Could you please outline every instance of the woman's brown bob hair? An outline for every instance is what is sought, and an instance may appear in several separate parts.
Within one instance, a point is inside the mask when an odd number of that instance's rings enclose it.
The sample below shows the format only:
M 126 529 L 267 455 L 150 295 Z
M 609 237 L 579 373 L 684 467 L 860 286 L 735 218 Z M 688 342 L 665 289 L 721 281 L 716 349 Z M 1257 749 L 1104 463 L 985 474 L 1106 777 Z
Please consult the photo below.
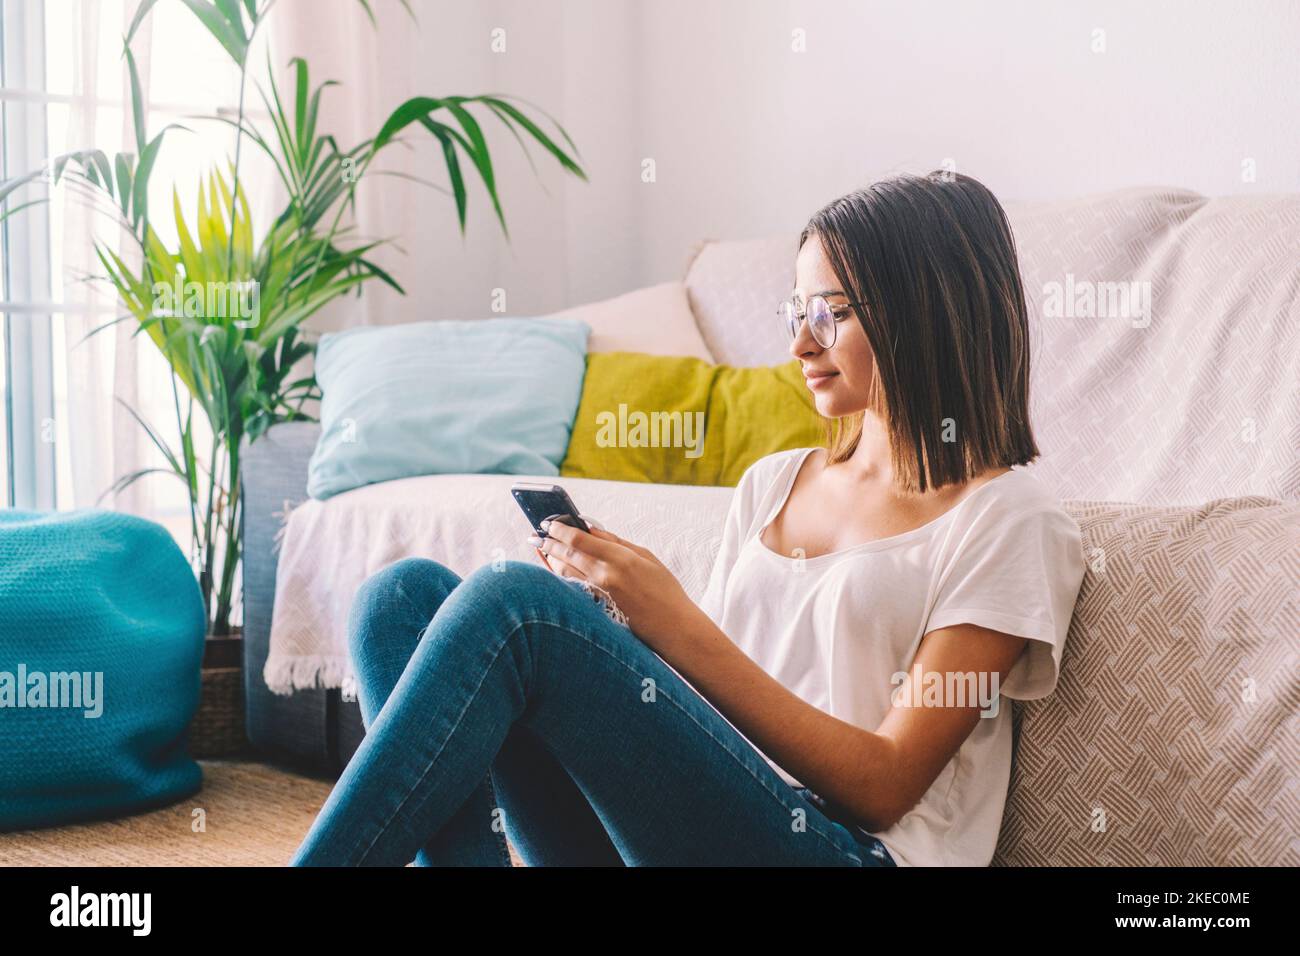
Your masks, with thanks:
M 895 483 L 917 493 L 967 480 L 987 469 L 1028 463 L 1039 455 L 1028 417 L 1029 353 L 1027 309 L 1013 238 L 1005 213 L 992 193 L 974 178 L 949 172 L 935 172 L 925 176 L 904 176 L 882 181 L 833 201 L 815 214 L 802 232 L 798 246 L 817 236 L 848 300 L 864 304 L 855 310 L 875 357 L 876 385 L 871 407 L 888 429 Z M 862 412 L 829 422 L 828 462 L 841 462 L 852 455 L 862 434 Z

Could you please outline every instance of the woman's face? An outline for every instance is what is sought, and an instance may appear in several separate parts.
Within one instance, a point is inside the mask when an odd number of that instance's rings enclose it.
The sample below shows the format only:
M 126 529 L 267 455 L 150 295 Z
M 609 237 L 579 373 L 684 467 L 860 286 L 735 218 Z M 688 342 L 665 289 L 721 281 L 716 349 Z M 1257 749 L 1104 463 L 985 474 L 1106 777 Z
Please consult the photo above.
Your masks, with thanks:
M 790 345 L 790 353 L 800 361 L 807 386 L 812 393 L 818 413 L 832 419 L 870 408 L 874 374 L 874 364 L 872 351 L 855 309 L 837 315 L 835 344 L 829 349 L 823 349 L 813 337 L 806 321 L 800 322 L 798 334 Z M 822 294 L 833 307 L 848 302 L 849 298 L 841 288 L 819 238 L 814 234 L 807 239 L 796 258 L 796 294 L 804 304 L 814 295 Z

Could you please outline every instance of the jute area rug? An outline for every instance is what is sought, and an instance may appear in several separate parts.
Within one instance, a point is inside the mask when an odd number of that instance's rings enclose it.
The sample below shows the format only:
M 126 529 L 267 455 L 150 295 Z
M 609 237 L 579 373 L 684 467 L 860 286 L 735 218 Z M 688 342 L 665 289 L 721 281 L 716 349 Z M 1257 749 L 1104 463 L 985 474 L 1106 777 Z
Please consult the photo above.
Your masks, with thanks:
M 194 796 L 164 808 L 114 820 L 0 834 L 0 867 L 71 866 L 286 866 L 332 789 L 332 782 L 267 764 L 241 760 L 199 760 L 204 776 L 203 788 Z M 524 865 L 511 847 L 514 865 Z

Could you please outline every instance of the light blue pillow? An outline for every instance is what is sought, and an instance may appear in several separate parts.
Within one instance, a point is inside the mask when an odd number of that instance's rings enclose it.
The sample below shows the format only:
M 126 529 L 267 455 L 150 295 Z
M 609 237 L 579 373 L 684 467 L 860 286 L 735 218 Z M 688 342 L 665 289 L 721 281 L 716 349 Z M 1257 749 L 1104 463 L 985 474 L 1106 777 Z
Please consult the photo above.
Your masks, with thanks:
M 316 376 L 322 391 L 321 416 L 322 432 L 309 466 L 308 493 L 319 500 L 373 482 L 434 473 L 487 473 L 555 475 L 564 456 L 581 393 L 590 326 L 576 320 L 495 318 L 465 321 L 431 321 L 379 327 L 362 327 L 322 336 L 316 356 Z

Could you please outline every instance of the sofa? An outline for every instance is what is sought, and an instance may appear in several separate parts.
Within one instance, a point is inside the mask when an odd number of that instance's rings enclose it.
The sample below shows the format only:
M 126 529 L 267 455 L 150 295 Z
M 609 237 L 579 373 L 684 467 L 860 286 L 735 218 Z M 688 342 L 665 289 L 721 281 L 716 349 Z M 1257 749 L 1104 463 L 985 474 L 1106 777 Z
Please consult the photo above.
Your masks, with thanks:
M 1057 690 L 1044 700 L 1015 704 L 1016 756 L 995 865 L 1294 865 L 1300 862 L 1300 660 L 1300 454 L 1300 196 L 1207 198 L 1185 190 L 1142 188 L 1059 202 L 1009 203 L 1034 336 L 1031 411 L 1043 458 L 1031 468 L 1054 488 L 1081 526 L 1088 569 L 1072 621 Z M 344 767 L 364 735 L 347 659 L 318 653 L 323 635 L 338 634 L 356 585 L 369 573 L 407 554 L 432 557 L 463 573 L 503 557 L 534 560 L 504 475 L 428 475 L 367 486 L 319 502 L 306 497 L 307 465 L 319 431 L 313 423 L 275 426 L 245 450 L 243 475 L 246 722 L 251 743 L 269 758 L 330 775 Z M 703 241 L 692 250 L 681 286 L 704 348 L 718 364 L 775 365 L 790 358 L 772 312 L 791 284 L 795 239 L 785 236 L 747 241 Z M 695 598 L 703 591 L 732 489 L 559 478 L 583 511 L 657 552 Z

